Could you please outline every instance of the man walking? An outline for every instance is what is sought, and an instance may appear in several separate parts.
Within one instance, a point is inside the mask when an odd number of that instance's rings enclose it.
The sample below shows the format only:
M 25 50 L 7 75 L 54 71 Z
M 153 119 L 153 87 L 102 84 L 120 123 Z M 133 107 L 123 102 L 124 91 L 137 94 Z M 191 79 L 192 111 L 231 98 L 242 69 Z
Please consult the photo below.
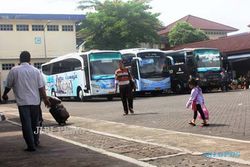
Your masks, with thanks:
M 40 103 L 41 100 L 40 97 L 43 99 L 45 106 L 49 106 L 50 104 L 46 95 L 45 88 L 45 84 L 40 71 L 31 65 L 30 64 L 30 53 L 26 51 L 22 51 L 20 55 L 20 65 L 12 68 L 9 73 L 7 77 L 7 83 L 2 97 L 4 100 L 8 100 L 8 93 L 12 87 L 14 93 L 18 108 L 22 127 L 23 136 L 27 145 L 27 149 L 24 151 L 36 151 L 35 146 L 38 146 L 39 142 L 39 133 L 37 133 L 37 127 L 39 127 Z
M 133 94 L 132 92 L 134 88 L 132 86 L 134 85 L 130 83 L 134 82 L 132 81 L 132 77 L 129 71 L 124 65 L 122 61 L 120 61 L 119 64 L 119 69 L 116 70 L 115 75 L 116 82 L 115 87 L 116 87 L 115 92 L 117 92 L 117 85 L 119 85 L 119 89 L 122 102 L 124 111 L 124 115 L 127 115 L 129 109 L 130 113 L 134 113 L 133 108 Z

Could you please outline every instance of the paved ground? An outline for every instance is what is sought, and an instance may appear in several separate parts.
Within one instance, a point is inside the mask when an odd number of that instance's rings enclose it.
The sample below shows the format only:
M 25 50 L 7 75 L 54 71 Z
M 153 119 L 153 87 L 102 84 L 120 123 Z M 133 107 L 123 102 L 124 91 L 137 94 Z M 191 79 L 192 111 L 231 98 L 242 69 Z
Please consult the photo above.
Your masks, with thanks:
M 214 93 L 209 93 L 205 94 L 206 105 L 210 112 L 210 127 L 202 128 L 198 127 L 191 127 L 187 124 L 192 118 L 193 112 L 185 108 L 185 105 L 189 95 L 179 95 L 159 97 L 136 98 L 134 102 L 134 106 L 136 114 L 132 116 L 122 117 L 122 109 L 121 102 L 118 100 L 109 102 L 105 100 L 94 100 L 87 102 L 63 102 L 63 103 L 71 114 L 75 116 L 80 116 L 88 118 L 104 120 L 148 127 L 156 128 L 201 134 L 227 137 L 246 140 L 250 140 L 250 90 L 245 91 L 241 91 L 221 93 L 222 92 Z
M 45 135 L 41 135 L 41 145 L 36 152 L 31 153 L 23 151 L 25 148 L 24 140 L 23 140 L 20 127 L 13 125 L 6 121 L 4 122 L 0 122 L 0 156 L 0 167 L 29 167 L 33 166 L 42 167 L 101 167 L 108 167 L 112 166 L 117 167 L 134 167 L 138 166 L 127 162 L 97 153 L 88 149 L 64 142 Z
M 206 103 L 211 115 L 210 123 L 211 127 L 190 127 L 187 123 L 192 117 L 192 112 L 184 108 L 188 95 L 179 95 L 158 97 L 136 98 L 135 103 L 136 114 L 127 116 L 122 116 L 122 111 L 121 102 L 117 100 L 111 102 L 104 100 L 93 100 L 86 102 L 76 102 L 68 101 L 63 103 L 71 114 L 68 129 L 62 131 L 53 129 L 52 133 L 54 137 L 58 136 L 68 140 L 85 144 L 114 153 L 119 154 L 156 166 L 231 166 L 248 166 L 246 164 L 250 164 L 250 132 L 249 91 L 235 91 L 237 92 L 217 93 L 213 93 L 205 94 Z M 216 153 L 223 152 L 239 152 L 241 157 L 226 158 L 218 160 L 207 158 L 201 155 L 205 152 L 212 152 Z M 18 122 L 16 108 L 15 104 L 0 105 L 0 111 L 4 111 L 12 121 Z M 47 111 L 49 109 L 44 109 L 45 127 L 57 127 L 56 123 Z M 81 133 L 72 134 L 63 132 L 72 132 L 74 128 L 80 128 Z M 245 141 L 214 137 L 212 136 L 218 136 L 245 140 Z

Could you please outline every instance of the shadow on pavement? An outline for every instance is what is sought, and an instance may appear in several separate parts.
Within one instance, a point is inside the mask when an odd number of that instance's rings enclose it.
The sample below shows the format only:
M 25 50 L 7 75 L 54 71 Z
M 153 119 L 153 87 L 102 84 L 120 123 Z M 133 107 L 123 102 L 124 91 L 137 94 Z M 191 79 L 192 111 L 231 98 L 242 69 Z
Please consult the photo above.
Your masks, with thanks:
M 209 123 L 209 126 L 206 127 L 225 127 L 230 125 L 224 124 L 219 124 Z
M 143 115 L 151 115 L 160 114 L 158 113 L 135 113 L 133 114 L 129 114 L 130 116 Z

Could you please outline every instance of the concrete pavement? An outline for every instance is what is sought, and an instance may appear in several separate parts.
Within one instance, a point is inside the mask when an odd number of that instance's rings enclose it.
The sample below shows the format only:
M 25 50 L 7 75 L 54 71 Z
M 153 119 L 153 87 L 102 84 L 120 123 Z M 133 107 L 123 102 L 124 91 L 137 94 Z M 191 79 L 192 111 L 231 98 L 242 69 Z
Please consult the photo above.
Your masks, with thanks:
M 66 129 L 56 129 L 56 124 L 52 117 L 47 112 L 42 116 L 44 116 L 46 127 L 53 127 L 53 130 L 49 129 L 48 134 L 61 139 L 66 139 L 66 141 L 71 141 L 90 145 L 90 146 L 103 149 L 104 148 L 110 152 L 119 153 L 131 158 L 157 166 L 216 166 L 250 166 L 250 142 L 232 139 L 216 137 L 205 135 L 201 135 L 179 132 L 153 128 L 149 128 L 140 126 L 130 125 L 108 121 L 85 118 L 72 116 L 69 121 L 69 126 L 66 126 Z M 212 153 L 225 152 L 240 152 L 240 157 L 222 157 L 216 156 L 215 159 L 204 157 L 203 153 L 208 153 L 208 152 Z M 3 111 L 11 121 L 18 122 L 18 114 L 15 108 L 8 107 L 0 107 L 0 111 Z M 139 150 L 148 150 L 143 152 Z M 126 143 L 123 147 L 122 143 Z M 131 144 L 132 148 L 128 148 Z M 117 148 L 124 148 L 122 150 Z M 68 131 L 70 133 L 64 133 Z M 128 141 L 133 143 L 128 143 Z M 138 147 L 139 149 L 134 149 Z
M 23 150 L 26 146 L 22 137 L 21 128 L 18 126 L 14 125 L 7 121 L 2 121 L 0 124 L 0 167 L 29 167 L 33 166 L 44 167 L 103 167 L 133 167 L 140 166 L 135 164 L 124 161 L 113 157 L 96 152 L 86 148 L 82 147 L 51 137 L 47 135 L 41 135 L 41 143 L 35 152 L 26 152 Z
M 201 166 L 240 166 L 244 167 L 250 165 L 250 134 L 249 91 L 235 91 L 224 93 L 213 93 L 205 94 L 206 104 L 210 111 L 211 117 L 210 121 L 211 126 L 207 127 L 196 126 L 192 127 L 187 124 L 188 120 L 192 117 L 192 113 L 185 109 L 184 105 L 189 95 L 179 95 L 158 97 L 138 98 L 135 101 L 135 108 L 136 114 L 124 117 L 121 112 L 122 108 L 120 100 L 109 102 L 105 100 L 92 100 L 84 103 L 80 102 L 64 101 L 63 103 L 71 114 L 68 125 L 60 128 L 45 108 L 44 111 L 44 134 L 42 138 L 45 142 L 45 152 L 50 152 L 61 153 L 54 150 L 63 147 L 63 155 L 73 155 L 73 159 L 75 151 L 83 149 L 92 152 L 90 162 L 96 159 L 92 157 L 103 158 L 104 166 L 116 166 L 117 162 L 121 166 L 190 166 L 200 167 Z M 32 165 L 32 161 L 20 161 L 19 156 L 23 157 L 22 149 L 25 145 L 20 132 L 20 128 L 18 132 L 13 125 L 5 130 L 3 130 L 1 121 L 0 146 L 4 148 L 12 153 L 12 160 L 5 156 L 0 156 L 0 161 L 13 162 L 10 166 L 19 161 L 21 166 L 27 163 Z M 0 112 L 4 112 L 9 120 L 15 123 L 19 123 L 18 113 L 16 108 L 16 104 L 5 104 L 0 106 Z M 82 153 L 75 161 L 68 161 L 83 166 L 98 166 L 100 163 L 89 164 L 80 160 L 80 157 L 89 157 Z M 59 162 L 55 159 L 47 159 L 52 162 L 47 166 L 53 166 Z M 8 150 L 8 145 L 15 145 L 15 148 Z M 52 140 L 53 146 L 47 147 Z M 18 142 L 13 136 L 19 136 Z M 66 163 L 65 166 L 70 166 L 70 163 Z M 40 166 L 46 166 L 44 163 Z M 30 158 L 23 158 L 27 160 Z

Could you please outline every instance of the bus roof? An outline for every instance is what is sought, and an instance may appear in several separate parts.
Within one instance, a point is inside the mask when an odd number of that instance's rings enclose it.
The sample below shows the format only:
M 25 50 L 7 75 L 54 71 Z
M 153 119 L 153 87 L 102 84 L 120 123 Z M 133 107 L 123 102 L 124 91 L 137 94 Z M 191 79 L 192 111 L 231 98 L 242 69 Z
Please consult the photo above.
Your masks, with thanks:
M 110 52 L 115 53 L 120 53 L 119 51 L 109 50 L 89 50 L 91 51 L 83 52 L 75 52 L 60 56 L 56 58 L 52 59 L 48 62 L 43 64 L 44 65 L 50 64 L 56 62 L 66 59 L 70 58 L 74 58 L 79 59 L 81 55 L 87 55 L 93 53 L 109 53 L 107 52 L 112 53 Z
M 147 52 L 163 52 L 163 51 L 159 49 L 155 49 L 143 48 L 133 48 L 131 49 L 124 49 L 119 51 L 123 54 L 126 54 L 131 53 L 135 54 Z
M 190 52 L 196 50 L 200 50 L 207 49 L 216 50 L 220 51 L 216 48 L 208 48 L 202 47 L 204 48 L 186 48 L 178 50 L 171 50 L 165 51 L 163 52 L 167 55 L 170 55 L 175 53 L 186 52 Z

